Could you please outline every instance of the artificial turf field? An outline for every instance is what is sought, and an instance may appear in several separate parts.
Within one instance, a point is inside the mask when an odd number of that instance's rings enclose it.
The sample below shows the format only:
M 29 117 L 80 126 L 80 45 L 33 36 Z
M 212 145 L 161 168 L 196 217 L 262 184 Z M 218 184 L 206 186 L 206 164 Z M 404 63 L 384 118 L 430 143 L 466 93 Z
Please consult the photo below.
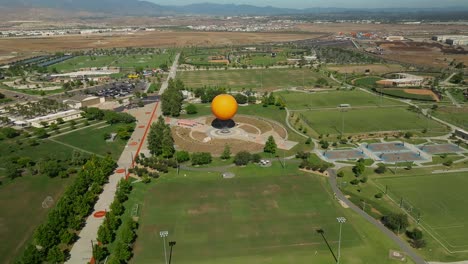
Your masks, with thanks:
M 359 109 L 349 109 L 343 112 L 339 110 L 304 111 L 300 113 L 308 120 L 310 127 L 319 134 L 337 134 L 341 133 L 342 127 L 342 121 L 344 117 L 344 134 L 365 133 L 383 131 L 412 131 L 419 132 L 426 128 L 432 133 L 446 133 L 448 132 L 444 126 L 436 122 L 416 113 L 408 111 L 406 108 L 399 107 L 385 108 L 377 108 Z
M 275 95 L 282 97 L 290 110 L 310 109 L 319 108 L 335 108 L 342 104 L 349 104 L 353 107 L 366 106 L 377 106 L 382 105 L 386 106 L 393 105 L 405 105 L 398 101 L 380 97 L 376 95 L 371 94 L 358 90 L 353 91 L 334 91 L 314 93 L 295 92 L 285 91 L 275 93 Z
M 161 64 L 165 64 L 170 65 L 172 62 L 173 56 L 167 52 L 166 54 L 128 55 L 98 56 L 94 56 L 92 60 L 90 56 L 81 56 L 75 57 L 71 59 L 48 67 L 50 69 L 56 68 L 60 72 L 66 72 L 73 71 L 77 70 L 81 68 L 104 67 L 111 67 L 134 68 L 140 66 L 150 68 L 158 68 Z
M 284 68 L 280 69 L 256 69 L 234 70 L 216 70 L 182 71 L 178 73 L 178 77 L 185 83 L 187 87 L 194 88 L 209 86 L 219 86 L 234 90 L 249 89 L 270 89 L 268 90 L 300 86 L 313 87 L 319 78 L 323 78 L 327 80 L 330 85 L 334 84 L 328 77 L 309 69 L 299 69 Z
M 393 177 L 380 178 L 374 180 L 381 186 L 387 185 L 394 196 L 402 197 L 405 201 L 413 206 L 421 212 L 422 226 L 428 232 L 432 234 L 437 242 L 440 249 L 444 248 L 452 253 L 463 253 L 459 251 L 464 251 L 466 256 L 468 252 L 468 227 L 466 223 L 466 187 L 468 184 L 467 172 L 461 172 L 459 173 L 452 173 L 421 175 L 415 176 Z
M 140 205 L 138 238 L 134 248 L 134 257 L 131 263 L 164 263 L 163 243 L 158 232 L 165 230 L 169 231 L 168 241 L 177 241 L 172 259 L 176 263 L 335 263 L 334 259 L 323 239 L 315 230 L 322 228 L 325 232 L 325 236 L 336 255 L 339 226 L 335 217 L 344 216 L 349 220 L 343 226 L 342 253 L 342 263 L 398 263 L 388 258 L 388 249 L 397 249 L 372 226 L 357 216 L 349 209 L 344 209 L 332 198 L 326 178 L 300 172 L 292 165 L 283 173 L 278 163 L 274 163 L 273 168 L 265 169 L 252 165 L 245 168 L 235 168 L 229 169 L 237 175 L 232 179 L 222 179 L 221 173 L 181 171 L 180 176 L 166 175 L 148 185 L 136 185 L 127 206 L 132 208 L 136 202 Z

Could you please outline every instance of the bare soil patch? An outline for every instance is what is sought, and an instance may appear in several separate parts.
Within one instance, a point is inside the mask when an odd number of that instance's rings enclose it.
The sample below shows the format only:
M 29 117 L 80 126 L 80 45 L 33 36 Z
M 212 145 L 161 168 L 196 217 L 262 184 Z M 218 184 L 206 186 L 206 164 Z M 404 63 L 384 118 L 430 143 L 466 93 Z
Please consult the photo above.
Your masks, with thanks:
M 410 94 L 426 95 L 430 95 L 434 100 L 438 102 L 439 100 L 439 99 L 435 93 L 430 90 L 424 89 L 404 89 L 404 92 Z

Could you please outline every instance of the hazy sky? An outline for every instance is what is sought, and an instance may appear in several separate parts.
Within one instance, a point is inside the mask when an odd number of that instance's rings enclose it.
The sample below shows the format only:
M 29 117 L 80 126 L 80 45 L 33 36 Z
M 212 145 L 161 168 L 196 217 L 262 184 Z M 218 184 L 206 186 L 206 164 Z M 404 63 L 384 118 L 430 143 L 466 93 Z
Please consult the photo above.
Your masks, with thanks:
M 248 4 L 260 6 L 265 6 L 269 5 L 278 7 L 297 8 L 322 7 L 336 7 L 357 8 L 366 7 L 370 8 L 401 7 L 436 7 L 459 6 L 468 7 L 468 0 L 174 0 L 170 1 L 156 0 L 148 0 L 158 4 L 165 5 L 182 5 L 194 3 L 200 3 L 207 2 L 223 4 L 233 3 L 238 4 Z

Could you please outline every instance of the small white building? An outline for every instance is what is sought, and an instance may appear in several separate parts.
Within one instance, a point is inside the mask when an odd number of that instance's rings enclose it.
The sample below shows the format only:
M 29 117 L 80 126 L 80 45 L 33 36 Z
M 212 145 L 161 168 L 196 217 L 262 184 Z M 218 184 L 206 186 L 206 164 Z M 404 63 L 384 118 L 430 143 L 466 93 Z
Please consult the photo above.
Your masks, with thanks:
M 94 106 L 106 102 L 105 97 L 87 96 L 89 97 L 76 97 L 69 99 L 63 101 L 63 103 L 68 105 L 70 108 L 77 109 L 84 107 Z
M 57 119 L 61 118 L 65 121 L 68 121 L 78 119 L 82 117 L 81 112 L 83 111 L 75 110 L 67 110 L 69 111 L 65 111 L 52 114 L 27 120 L 26 121 L 30 126 L 38 128 L 42 128 L 44 126 L 40 123 L 44 122 L 48 124 L 46 125 L 50 125 L 54 123 L 57 123 Z

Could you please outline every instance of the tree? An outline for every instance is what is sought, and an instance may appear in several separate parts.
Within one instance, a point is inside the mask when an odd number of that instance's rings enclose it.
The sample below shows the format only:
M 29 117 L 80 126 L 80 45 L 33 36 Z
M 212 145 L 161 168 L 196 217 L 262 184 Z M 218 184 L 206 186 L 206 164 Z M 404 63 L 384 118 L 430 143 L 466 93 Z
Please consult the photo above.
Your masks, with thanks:
M 221 159 L 226 160 L 227 160 L 231 158 L 231 155 L 230 146 L 226 144 L 224 148 L 224 150 L 221 156 Z
M 305 143 L 306 145 L 310 145 L 312 142 L 312 140 L 309 136 Z
M 251 160 L 252 159 L 252 155 L 248 152 L 246 151 L 242 151 L 238 153 L 237 153 L 234 158 L 234 163 L 238 166 L 244 166 L 248 164 Z
M 337 177 L 343 178 L 344 177 L 344 173 L 345 172 L 341 171 L 337 173 Z
M 422 239 L 423 235 L 422 231 L 420 229 L 416 228 L 415 227 L 412 231 L 408 230 L 407 232 L 406 230 L 406 234 L 410 239 L 414 240 L 418 240 Z
M 55 246 L 49 250 L 47 256 L 47 261 L 50 263 L 61 263 L 65 261 L 65 255 L 62 250 L 59 250 L 61 249 L 57 247 L 59 246 Z
M 12 139 L 10 138 L 14 138 L 20 135 L 20 132 L 12 128 L 8 127 L 3 127 L 5 128 L 1 128 L 0 133 L 1 133 L 6 136 L 6 137 Z
M 192 115 L 197 114 L 198 112 L 197 107 L 193 104 L 188 104 L 185 109 L 187 114 Z
M 352 169 L 352 170 L 356 177 L 357 177 L 361 176 L 364 172 L 365 171 L 365 167 L 364 160 L 360 159 Z
M 175 153 L 175 157 L 177 161 L 178 162 L 180 163 L 185 162 L 190 160 L 190 156 L 188 152 L 186 151 L 178 151 Z
M 108 244 L 112 242 L 114 238 L 114 235 L 112 231 L 107 224 L 104 224 L 100 226 L 98 230 L 98 238 L 97 236 L 98 241 L 104 244 Z
M 443 163 L 444 166 L 451 167 L 453 164 L 453 160 L 448 160 Z
M 248 97 L 240 93 L 239 93 L 234 96 L 234 97 L 238 104 L 246 104 L 248 101 Z
M 392 213 L 388 215 L 383 217 L 383 221 L 385 225 L 386 226 L 390 229 L 395 232 L 395 231 L 399 233 L 400 231 L 404 230 L 408 227 L 409 223 L 407 215 L 403 213 L 399 214 L 395 213 Z
M 255 163 L 259 163 L 261 161 L 261 157 L 260 154 L 256 153 L 252 155 L 251 158 L 251 162 Z
M 387 168 L 385 164 L 378 164 L 378 166 L 375 170 L 376 173 L 380 174 L 384 174 L 387 170 Z
M 267 153 L 275 154 L 277 150 L 277 146 L 275 140 L 273 136 L 269 136 L 269 137 L 266 143 L 264 148 L 264 152 Z
M 163 136 L 161 153 L 164 158 L 169 158 L 173 156 L 175 152 L 174 143 L 170 128 L 167 126 L 166 126 L 163 132 Z

